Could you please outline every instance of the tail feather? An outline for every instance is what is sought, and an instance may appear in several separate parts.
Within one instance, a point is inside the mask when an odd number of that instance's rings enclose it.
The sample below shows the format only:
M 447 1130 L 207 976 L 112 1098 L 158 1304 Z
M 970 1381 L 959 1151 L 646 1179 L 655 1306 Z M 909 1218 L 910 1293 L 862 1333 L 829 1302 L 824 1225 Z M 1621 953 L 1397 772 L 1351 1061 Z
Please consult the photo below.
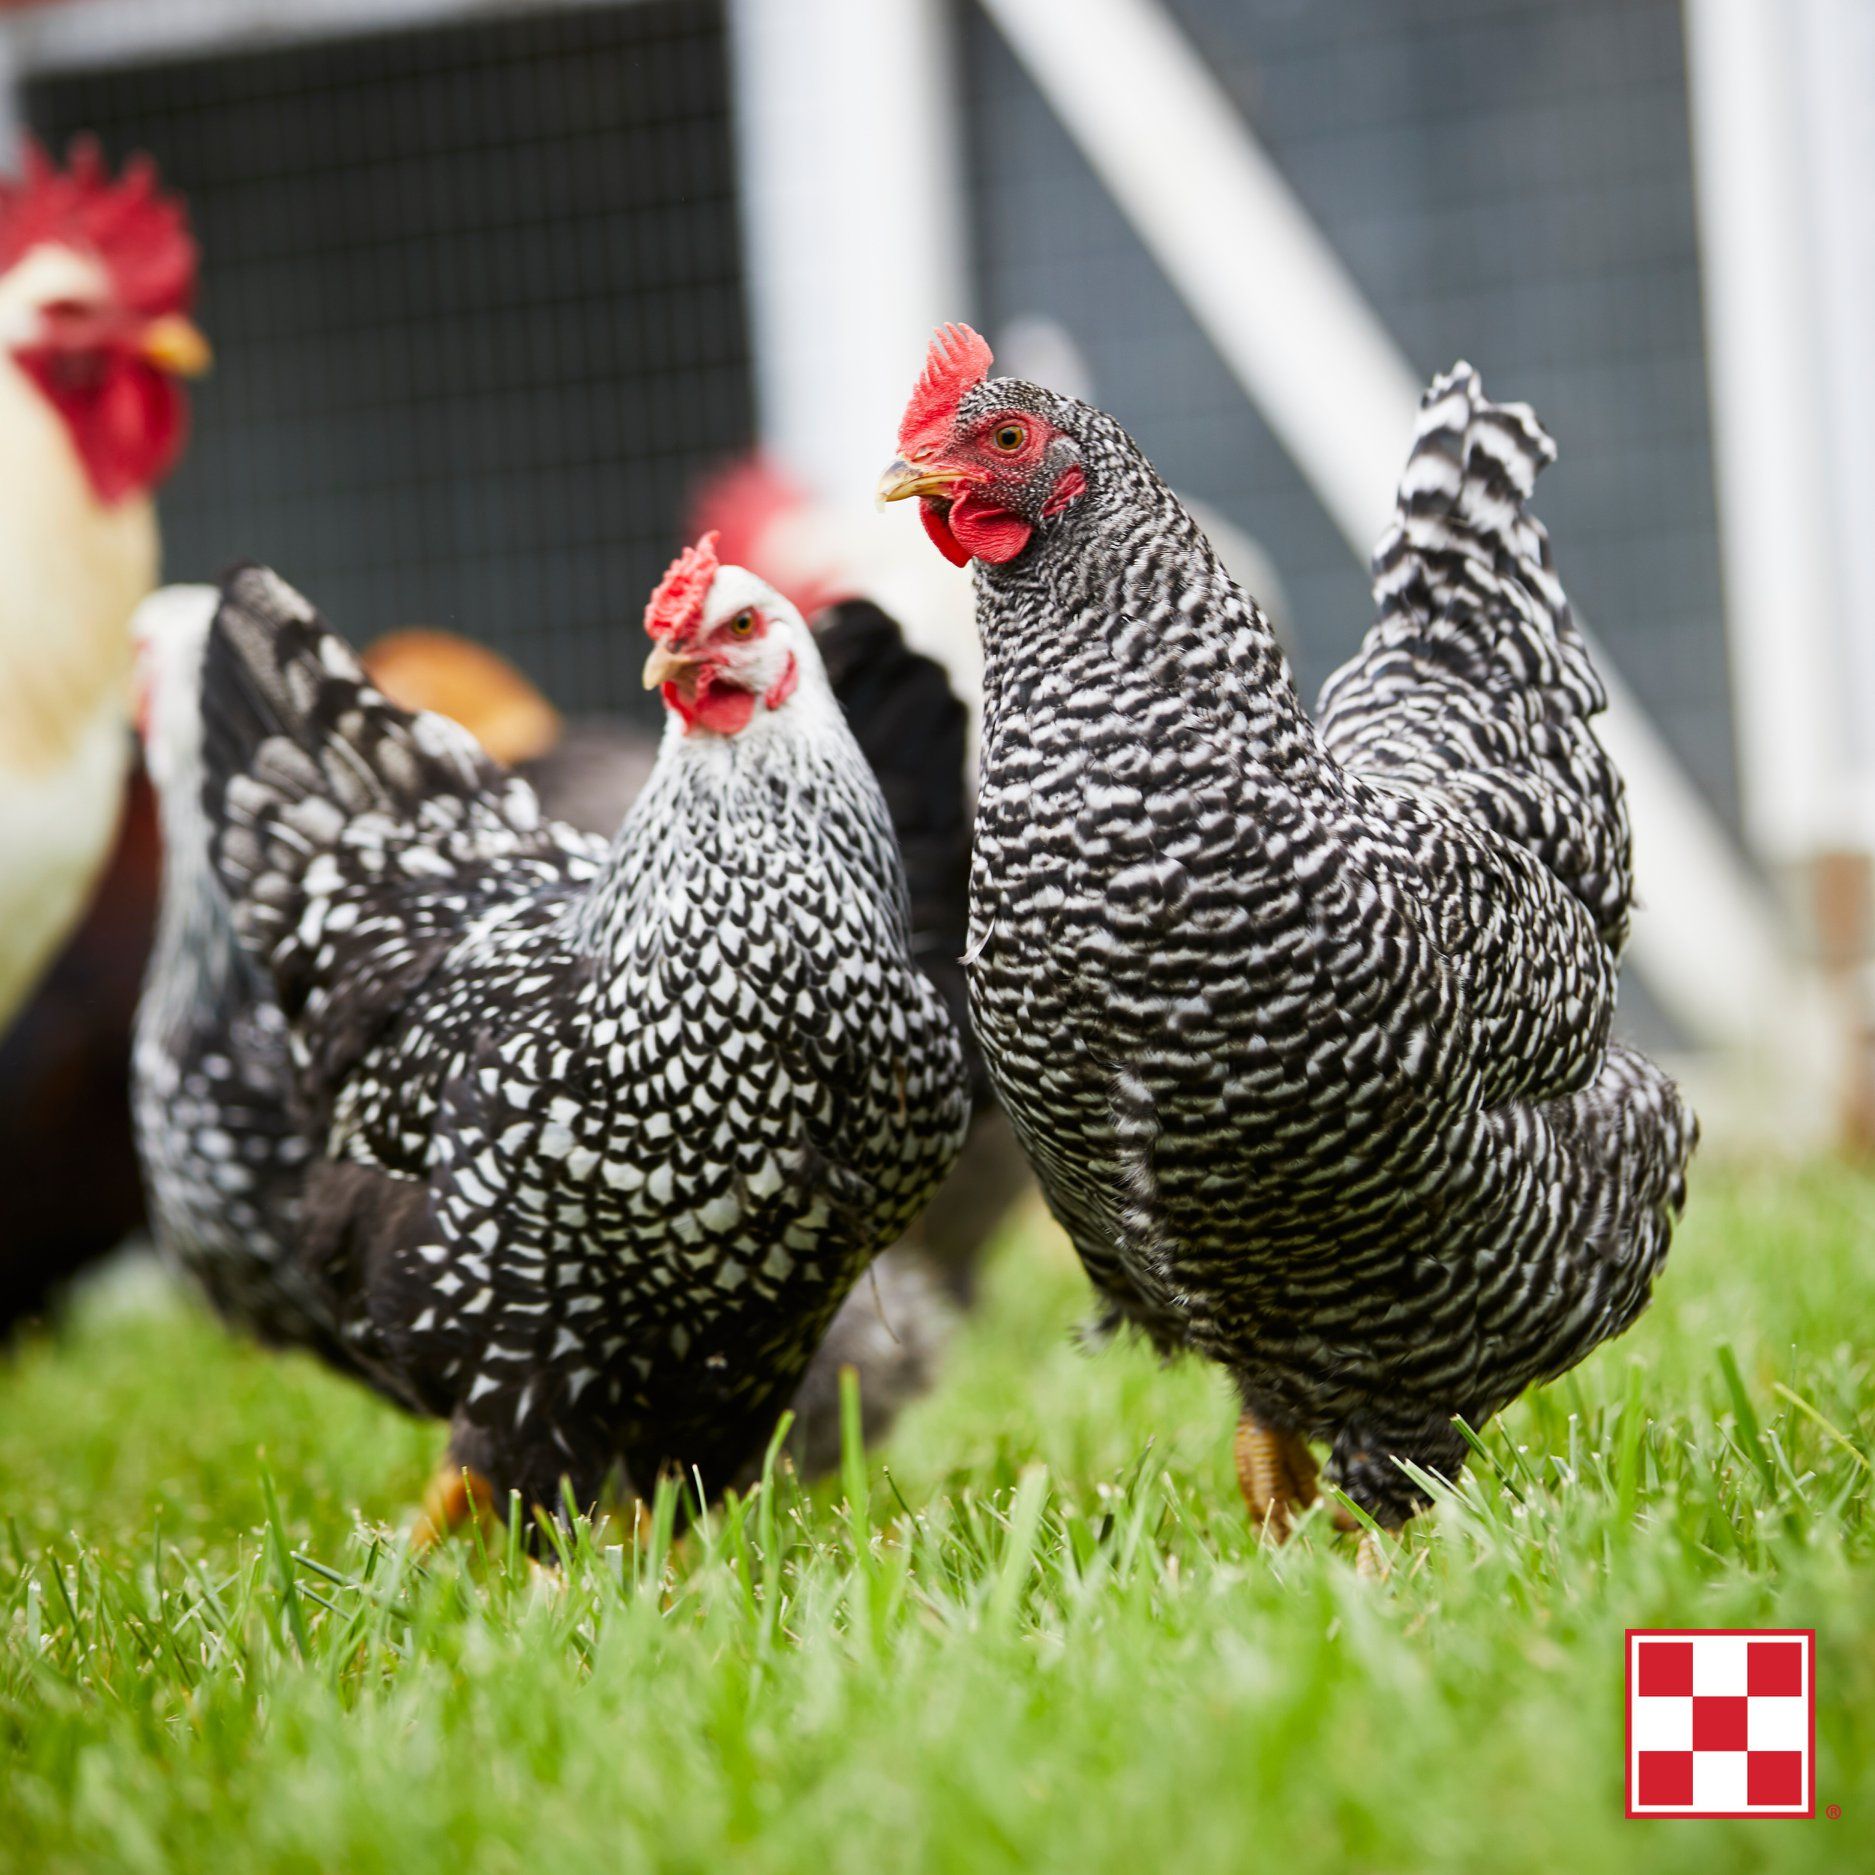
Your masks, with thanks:
M 486 861 L 533 855 L 563 873 L 573 836 L 541 821 L 532 789 L 496 766 L 467 732 L 444 717 L 398 709 L 372 685 L 352 652 L 303 597 L 265 568 L 249 566 L 226 578 L 203 662 L 204 804 L 213 832 L 213 855 L 244 946 L 268 970 L 289 1021 L 317 1004 L 315 1073 L 329 1082 L 450 944 L 485 893 Z
M 968 716 L 940 663 L 908 647 L 896 621 L 868 600 L 850 600 L 834 606 L 821 621 L 816 637 L 835 694 L 884 796 L 906 869 L 916 960 L 943 997 L 964 1039 L 980 1097 L 987 1093 L 985 1071 L 971 1041 L 962 957 L 967 944 L 967 907 L 971 844 L 971 813 L 967 775 Z
M 254 975 L 252 964 L 236 943 L 229 904 L 211 860 L 211 825 L 204 810 L 205 730 L 202 696 L 206 651 L 220 597 L 213 586 L 162 587 L 142 601 L 130 622 L 136 660 L 137 722 L 147 770 L 156 796 L 163 853 L 156 964 L 146 984 L 146 1000 L 156 1021 L 156 1005 L 168 999 L 180 1005 L 160 1012 L 164 1029 L 177 1032 L 199 1018 L 195 1005 L 220 998 L 226 985 Z
M 1632 890 L 1624 786 L 1591 726 L 1607 697 L 1554 568 L 1547 533 L 1528 507 L 1539 472 L 1556 458 L 1556 446 L 1527 405 L 1491 403 L 1474 369 L 1462 362 L 1430 385 L 1422 404 L 1394 518 L 1374 557 L 1377 619 L 1357 655 L 1327 681 L 1318 716 L 1329 752 L 1348 769 L 1434 791 L 1480 823 L 1527 848 L 1584 904 L 1610 951 L 1618 954 L 1625 940 Z
M 1395 524 L 1375 556 L 1376 594 L 1382 613 L 1394 608 L 1441 620 L 1457 645 L 1468 645 L 1483 663 L 1535 654 L 1539 668 L 1522 670 L 1523 679 L 1553 689 L 1586 716 L 1601 711 L 1607 701 L 1554 568 L 1546 529 L 1527 509 L 1538 475 L 1558 458 L 1555 443 L 1526 403 L 1495 404 L 1486 399 L 1476 370 L 1462 363 L 1434 382 L 1425 395 L 1398 500 Z M 1478 621 L 1465 604 L 1477 568 L 1522 591 L 1538 629 L 1532 645 L 1523 646 L 1488 619 Z
M 500 785 L 501 773 L 468 734 L 445 717 L 407 712 L 393 705 L 372 684 L 352 651 L 322 620 L 310 603 L 267 568 L 247 565 L 225 579 L 204 662 L 205 753 L 211 802 L 230 779 L 255 763 L 276 770 L 280 785 L 297 796 L 321 795 L 351 816 L 376 810 L 413 818 L 429 796 L 475 798 Z

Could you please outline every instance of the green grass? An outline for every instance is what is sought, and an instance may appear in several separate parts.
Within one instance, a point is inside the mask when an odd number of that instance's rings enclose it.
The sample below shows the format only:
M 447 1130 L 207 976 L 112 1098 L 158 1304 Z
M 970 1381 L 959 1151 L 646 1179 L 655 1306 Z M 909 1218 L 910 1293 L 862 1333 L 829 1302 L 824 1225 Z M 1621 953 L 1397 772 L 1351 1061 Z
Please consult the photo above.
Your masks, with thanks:
M 936 1394 L 840 1480 L 805 1493 L 785 1477 L 670 1546 L 667 1515 L 623 1549 L 581 1531 L 557 1583 L 468 1543 L 419 1571 L 394 1536 L 439 1439 L 305 1364 L 243 1349 L 181 1304 L 96 1297 L 0 1376 L 0 1869 L 229 1871 L 740 1870 L 1437 1870 L 1442 1871 L 1865 1867 L 1875 1818 L 1875 1622 L 1870 1457 L 1875 1405 L 1875 1181 L 1840 1169 L 1733 1174 L 1708 1166 L 1659 1303 L 1636 1332 L 1487 1432 L 1489 1461 L 1415 1527 L 1389 1583 L 1357 1582 L 1349 1542 L 1314 1519 L 1284 1552 L 1257 1551 L 1230 1482 L 1226 1391 L 1209 1372 L 1070 1345 L 1084 1292 L 1052 1238 L 1033 1225 L 998 1258 L 983 1311 Z M 1819 1805 L 1840 1805 L 1839 1822 L 1640 1824 L 1621 1820 L 1621 1634 L 1625 1625 L 1814 1625 L 1820 1653 Z

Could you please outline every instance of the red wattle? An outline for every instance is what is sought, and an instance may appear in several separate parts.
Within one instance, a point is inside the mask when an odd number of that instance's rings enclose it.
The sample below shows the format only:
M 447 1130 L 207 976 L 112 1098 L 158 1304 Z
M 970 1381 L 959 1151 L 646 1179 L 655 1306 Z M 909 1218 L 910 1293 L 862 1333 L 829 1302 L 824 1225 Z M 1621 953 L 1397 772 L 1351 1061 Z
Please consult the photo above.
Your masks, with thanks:
M 922 522 L 929 537 L 948 561 L 955 566 L 966 566 L 971 556 L 959 543 L 948 523 L 944 507 L 939 503 L 929 500 L 920 500 L 920 511 Z
M 793 693 L 798 683 L 798 666 L 794 654 L 790 652 L 782 675 L 763 697 L 764 706 L 771 711 L 779 708 Z
M 756 700 L 751 692 L 732 685 L 720 684 L 713 667 L 705 666 L 699 671 L 694 690 L 689 695 L 676 681 L 667 681 L 662 687 L 663 700 L 682 720 L 687 732 L 698 727 L 726 736 L 734 735 L 746 727 L 753 716 Z
M 96 499 L 109 506 L 132 494 L 153 490 L 174 466 L 185 441 L 187 414 L 183 395 L 170 378 L 131 355 L 113 350 L 81 373 L 54 347 L 34 346 L 18 350 L 13 355 L 63 417 Z
M 1033 533 L 1032 525 L 1009 510 L 983 500 L 974 493 L 964 493 L 953 502 L 948 519 L 948 530 L 968 555 L 993 565 L 1001 565 L 1013 559 L 1026 547 Z

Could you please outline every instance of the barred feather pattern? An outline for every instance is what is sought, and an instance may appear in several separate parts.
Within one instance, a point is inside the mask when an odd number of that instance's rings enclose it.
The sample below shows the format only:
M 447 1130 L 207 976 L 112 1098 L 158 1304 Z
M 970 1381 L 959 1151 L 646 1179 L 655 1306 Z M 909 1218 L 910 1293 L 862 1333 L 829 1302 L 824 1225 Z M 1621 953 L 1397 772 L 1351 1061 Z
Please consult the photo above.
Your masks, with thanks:
M 1377 620 L 1360 650 L 1326 685 L 1316 711 L 1326 749 L 1344 767 L 1422 791 L 1526 848 L 1587 908 L 1607 949 L 1618 958 L 1624 946 L 1632 897 L 1631 855 L 1624 787 L 1591 722 L 1606 706 L 1605 692 L 1556 574 L 1546 531 L 1527 507 L 1539 471 L 1555 459 L 1555 445 L 1527 405 L 1489 403 L 1474 369 L 1462 362 L 1434 381 L 1424 396 L 1395 515 L 1373 558 Z
M 1031 385 L 997 379 L 965 396 L 960 428 L 1004 408 L 1031 409 L 1077 442 L 1088 489 L 1007 565 L 975 570 L 986 670 L 984 753 L 972 876 L 969 992 L 979 1040 L 1024 1147 L 1114 1320 L 1223 1363 L 1259 1419 L 1331 1445 L 1329 1475 L 1381 1522 L 1397 1525 L 1424 1501 L 1397 1461 L 1455 1475 L 1466 1453 L 1453 1414 L 1480 1425 L 1532 1382 L 1562 1372 L 1635 1318 L 1664 1259 L 1697 1127 L 1669 1078 L 1608 1036 L 1627 875 L 1619 787 L 1586 726 L 1600 698 L 1533 524 L 1507 496 L 1540 453 L 1533 424 L 1474 400 L 1454 442 L 1455 392 L 1437 392 L 1380 569 L 1381 620 L 1353 666 L 1330 683 L 1327 736 L 1306 716 L 1270 628 L 1128 435 L 1107 415 Z M 1596 825 L 1573 844 L 1558 830 L 1571 812 Z M 1429 460 L 1471 463 L 1457 484 Z
M 216 866 L 242 947 L 268 974 L 288 1025 L 294 1095 L 315 1126 L 320 1152 L 304 1183 L 300 1255 L 359 1367 L 408 1404 L 452 1419 L 452 1458 L 550 1507 L 564 1478 L 585 1503 L 616 1468 L 641 1492 L 668 1466 L 723 1486 L 760 1446 L 838 1305 L 873 1255 L 901 1234 L 954 1159 L 968 1116 L 966 1076 L 954 1025 L 910 957 L 904 884 L 883 802 L 817 668 L 804 658 L 789 729 L 729 738 L 668 735 L 650 783 L 609 847 L 540 817 L 530 789 L 497 770 L 453 724 L 391 707 L 303 598 L 263 569 L 245 569 L 227 585 L 206 660 L 207 800 Z

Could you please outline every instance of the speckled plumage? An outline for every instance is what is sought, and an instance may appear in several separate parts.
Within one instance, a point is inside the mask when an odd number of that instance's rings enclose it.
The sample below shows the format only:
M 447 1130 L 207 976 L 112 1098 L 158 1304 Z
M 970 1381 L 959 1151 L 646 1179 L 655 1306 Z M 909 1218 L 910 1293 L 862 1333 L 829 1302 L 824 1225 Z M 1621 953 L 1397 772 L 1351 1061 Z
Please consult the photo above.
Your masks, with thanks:
M 1108 416 L 1030 385 L 992 379 L 963 394 L 956 433 L 1001 410 L 1032 411 L 1072 441 L 1087 487 L 1058 514 L 1028 513 L 1035 536 L 1009 563 L 976 568 L 987 690 L 969 952 L 972 1010 L 996 1088 L 1112 1316 L 1221 1362 L 1265 1426 L 1331 1443 L 1330 1475 L 1382 1523 L 1397 1524 L 1423 1500 L 1394 1460 L 1453 1475 L 1466 1452 L 1452 1415 L 1477 1424 L 1628 1325 L 1646 1301 L 1682 1200 L 1696 1123 L 1667 1076 L 1608 1035 L 1631 886 L 1621 784 L 1590 725 L 1604 698 L 1524 500 L 1553 448 L 1527 409 L 1490 405 L 1463 365 L 1427 392 L 1394 523 L 1376 556 L 1377 623 L 1309 721 L 1269 627 L 1130 438 Z
M 131 1101 L 153 1237 L 162 1253 L 197 1282 L 224 1318 L 269 1343 L 307 1346 L 341 1367 L 351 1367 L 328 1311 L 296 1259 L 300 1187 L 313 1150 L 294 1108 L 285 1024 L 264 974 L 239 950 L 227 901 L 210 863 L 202 790 L 200 666 L 216 602 L 214 588 L 169 588 L 145 601 L 135 617 L 148 763 L 158 799 L 165 874 L 157 927 L 133 1036 Z
M 293 1101 L 320 1148 L 299 1184 L 296 1256 L 357 1367 L 407 1405 L 452 1419 L 452 1458 L 551 1506 L 563 1476 L 586 1503 L 615 1466 L 641 1491 L 669 1464 L 721 1486 L 759 1447 L 841 1299 L 876 1252 L 903 1230 L 955 1156 L 968 1105 L 955 1029 L 909 956 L 903 881 L 883 803 L 807 648 L 796 694 L 737 736 L 669 734 L 650 784 L 610 846 L 541 819 L 531 790 L 497 770 L 453 724 L 388 706 L 302 599 L 265 570 L 248 569 L 227 585 L 205 662 L 206 792 L 216 863 L 242 947 L 269 978 L 291 1037 Z

